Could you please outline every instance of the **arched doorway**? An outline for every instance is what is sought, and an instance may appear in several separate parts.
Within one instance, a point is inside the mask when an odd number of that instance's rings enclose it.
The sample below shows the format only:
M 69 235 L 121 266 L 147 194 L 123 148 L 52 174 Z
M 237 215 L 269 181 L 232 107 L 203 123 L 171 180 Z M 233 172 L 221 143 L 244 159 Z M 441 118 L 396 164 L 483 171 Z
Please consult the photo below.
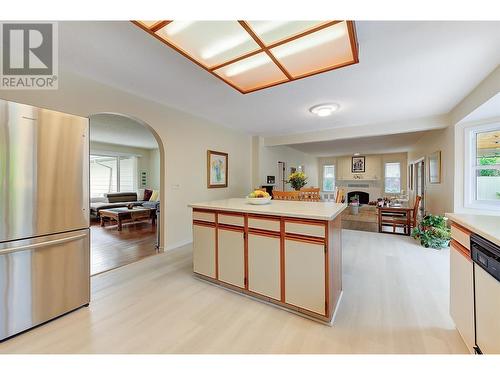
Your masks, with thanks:
M 94 275 L 117 268 L 163 251 L 164 231 L 163 219 L 161 214 L 163 202 L 163 192 L 164 150 L 160 137 L 149 125 L 139 119 L 123 114 L 106 112 L 90 115 L 90 171 L 89 175 L 90 193 L 91 231 L 91 274 Z

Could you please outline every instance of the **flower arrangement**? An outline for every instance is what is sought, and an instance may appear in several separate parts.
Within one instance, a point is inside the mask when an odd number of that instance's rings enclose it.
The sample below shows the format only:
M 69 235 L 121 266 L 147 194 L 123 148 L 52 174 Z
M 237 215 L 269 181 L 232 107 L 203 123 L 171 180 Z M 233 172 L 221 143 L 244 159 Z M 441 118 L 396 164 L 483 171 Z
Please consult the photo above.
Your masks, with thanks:
M 433 215 L 429 214 L 423 218 L 417 227 L 412 230 L 412 237 L 419 240 L 422 246 L 440 249 L 448 246 L 451 238 L 450 229 L 446 223 L 447 218 L 443 216 Z
M 287 183 L 290 183 L 292 187 L 296 190 L 299 190 L 307 184 L 307 177 L 304 172 L 294 172 L 289 175 Z

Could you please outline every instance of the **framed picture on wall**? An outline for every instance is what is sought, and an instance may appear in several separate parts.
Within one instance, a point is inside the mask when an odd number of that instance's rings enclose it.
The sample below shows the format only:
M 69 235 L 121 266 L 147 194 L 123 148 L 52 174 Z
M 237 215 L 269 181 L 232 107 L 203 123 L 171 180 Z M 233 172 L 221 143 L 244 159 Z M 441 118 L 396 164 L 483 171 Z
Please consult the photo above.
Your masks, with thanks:
M 353 157 L 352 158 L 352 167 L 351 169 L 352 173 L 365 173 L 365 156 L 355 156 Z
M 433 184 L 437 184 L 441 183 L 441 151 L 437 151 L 427 156 L 428 162 L 428 169 L 429 183 Z
M 224 188 L 228 186 L 228 154 L 226 153 L 216 151 L 208 150 L 207 153 L 207 188 Z

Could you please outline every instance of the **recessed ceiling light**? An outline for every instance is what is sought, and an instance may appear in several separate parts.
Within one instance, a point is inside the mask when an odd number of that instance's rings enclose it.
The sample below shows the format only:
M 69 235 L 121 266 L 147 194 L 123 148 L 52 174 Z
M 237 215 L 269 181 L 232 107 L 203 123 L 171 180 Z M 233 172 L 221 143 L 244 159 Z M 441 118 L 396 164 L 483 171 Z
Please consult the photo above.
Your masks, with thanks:
M 330 103 L 328 104 L 322 104 L 314 106 L 309 109 L 310 112 L 320 117 L 324 117 L 329 116 L 340 108 L 339 104 L 334 103 Z

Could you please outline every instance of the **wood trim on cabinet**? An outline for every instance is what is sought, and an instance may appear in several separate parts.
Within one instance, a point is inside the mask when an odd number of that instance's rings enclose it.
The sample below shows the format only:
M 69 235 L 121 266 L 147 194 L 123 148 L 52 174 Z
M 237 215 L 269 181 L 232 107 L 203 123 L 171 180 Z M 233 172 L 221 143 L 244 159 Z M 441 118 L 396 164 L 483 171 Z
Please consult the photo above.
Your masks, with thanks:
M 262 230 L 260 229 L 248 228 L 248 234 L 252 234 L 262 236 L 274 238 L 280 238 L 281 236 L 279 232 Z
M 248 277 L 249 273 L 248 266 L 248 215 L 244 215 L 244 286 L 247 291 L 249 288 L 249 281 Z
M 330 264 L 329 260 L 330 252 L 330 240 L 329 231 L 330 230 L 326 230 L 324 247 L 325 246 L 324 258 L 325 286 L 325 316 L 329 317 L 330 294 L 330 277 L 329 272 Z M 328 225 L 327 228 L 328 229 Z
M 218 229 L 221 230 L 232 231 L 236 232 L 240 232 L 244 233 L 245 232 L 245 228 L 243 226 L 239 226 L 224 224 L 218 224 Z
M 457 241 L 453 239 L 452 239 L 450 243 L 450 247 L 455 250 L 457 251 L 465 257 L 470 261 L 472 261 L 470 251 Z
M 292 240 L 300 242 L 316 244 L 325 244 L 325 238 L 319 237 L 308 236 L 299 234 L 289 233 L 285 233 L 285 240 Z
M 286 286 L 285 283 L 285 263 L 286 259 L 285 254 L 285 222 L 284 218 L 281 218 L 280 223 L 280 274 L 281 296 L 281 303 L 285 303 L 286 298 L 285 291 Z
M 474 232 L 471 232 L 470 230 L 459 224 L 454 221 L 452 221 L 451 226 L 452 226 L 461 231 L 465 233 L 463 234 L 470 235 Z
M 193 220 L 193 225 L 197 225 L 202 226 L 215 228 L 216 226 L 217 225 L 213 222 L 203 221 L 197 220 Z
M 219 279 L 218 258 L 219 238 L 218 239 L 219 228 L 218 219 L 218 215 L 216 211 L 215 214 L 215 276 L 217 280 Z

